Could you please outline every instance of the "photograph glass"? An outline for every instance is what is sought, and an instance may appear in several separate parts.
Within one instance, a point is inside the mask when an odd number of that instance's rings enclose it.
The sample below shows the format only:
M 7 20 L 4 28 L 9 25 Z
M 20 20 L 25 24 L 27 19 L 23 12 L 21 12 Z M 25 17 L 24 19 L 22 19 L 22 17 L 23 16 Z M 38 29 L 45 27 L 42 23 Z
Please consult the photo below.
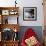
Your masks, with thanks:
M 38 20 L 37 19 L 37 8 L 35 7 L 24 7 L 23 10 L 23 20 L 32 21 Z

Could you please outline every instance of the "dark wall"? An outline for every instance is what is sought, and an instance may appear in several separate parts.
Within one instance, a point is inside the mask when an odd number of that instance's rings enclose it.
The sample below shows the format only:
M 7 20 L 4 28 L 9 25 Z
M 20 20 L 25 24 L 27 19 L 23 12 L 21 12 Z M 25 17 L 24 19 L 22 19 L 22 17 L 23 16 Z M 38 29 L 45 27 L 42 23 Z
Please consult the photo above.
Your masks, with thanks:
M 43 35 L 42 31 L 43 33 L 42 26 L 21 26 L 20 29 L 19 33 L 19 37 L 20 41 L 21 41 L 25 32 L 28 28 L 32 28 L 37 34 L 38 38 L 40 42 L 43 42 Z

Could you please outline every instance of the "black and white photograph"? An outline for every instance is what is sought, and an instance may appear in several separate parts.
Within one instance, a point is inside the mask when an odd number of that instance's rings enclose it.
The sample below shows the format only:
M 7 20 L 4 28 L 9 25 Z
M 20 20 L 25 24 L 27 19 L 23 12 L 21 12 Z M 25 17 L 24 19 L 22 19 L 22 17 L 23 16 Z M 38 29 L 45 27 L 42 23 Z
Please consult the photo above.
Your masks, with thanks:
M 33 21 L 37 20 L 37 8 L 35 7 L 24 7 L 23 10 L 23 20 L 28 21 Z

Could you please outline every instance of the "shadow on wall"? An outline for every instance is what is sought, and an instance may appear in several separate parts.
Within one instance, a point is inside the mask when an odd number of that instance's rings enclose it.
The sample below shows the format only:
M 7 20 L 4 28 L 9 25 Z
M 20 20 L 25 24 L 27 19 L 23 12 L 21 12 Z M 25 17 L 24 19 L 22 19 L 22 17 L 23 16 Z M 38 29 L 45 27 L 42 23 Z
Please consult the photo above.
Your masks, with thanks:
M 42 31 L 43 33 L 42 26 L 21 26 L 20 28 L 19 37 L 20 43 L 22 39 L 26 30 L 29 28 L 31 28 L 35 31 L 40 42 L 43 43 L 43 35 Z

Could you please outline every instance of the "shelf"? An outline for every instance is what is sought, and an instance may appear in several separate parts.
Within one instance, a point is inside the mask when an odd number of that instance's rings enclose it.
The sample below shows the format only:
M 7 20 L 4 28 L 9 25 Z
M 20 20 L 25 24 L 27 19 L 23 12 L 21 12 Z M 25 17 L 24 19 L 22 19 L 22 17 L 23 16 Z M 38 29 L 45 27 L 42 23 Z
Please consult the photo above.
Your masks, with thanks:
M 12 42 L 16 43 L 14 42 L 19 42 L 19 40 L 14 40 L 16 41 L 9 40 L 11 41 L 2 41 L 5 43 L 14 43 Z
M 9 42 L 2 42 L 2 46 L 18 46 L 18 43 L 20 42 L 16 41 L 15 42 L 13 41 Z
M 20 7 L 0 7 L 1 10 L 4 10 L 9 9 L 7 10 L 11 9 L 9 10 L 14 9 L 18 9 Z
M 1 33 L 0 33 L 0 36 L 1 38 L 0 38 L 0 42 L 1 43 L 0 46 L 18 46 L 18 42 L 20 41 L 17 39 L 18 38 L 18 33 L 20 28 L 18 23 L 18 16 L 20 15 L 18 14 L 19 7 L 0 7 L 0 31 Z M 6 34 L 4 35 L 5 31 L 6 31 Z M 7 35 L 7 39 L 5 35 Z M 6 39 L 4 39 L 5 37 Z M 15 38 L 15 41 L 14 41 Z M 10 29 L 10 30 L 9 29 Z M 12 31 L 13 31 L 13 32 Z M 8 33 L 7 32 L 8 32 Z M 12 32 L 12 33 L 11 33 Z M 4 37 L 3 36 L 4 36 Z M 16 37 L 15 37 L 16 36 Z M 10 39 L 11 38 L 11 39 Z M 8 41 L 7 40 L 8 40 Z
M 19 15 L 18 15 L 18 9 L 19 9 L 19 7 L 0 7 L 0 15 L 1 17 L 0 17 L 0 24 L 18 24 L 18 17 Z M 11 18 L 8 18 L 11 17 Z M 13 17 L 14 17 L 14 18 Z M 12 18 L 13 18 L 13 19 Z M 16 18 L 16 19 L 15 18 Z
M 0 14 L 3 15 L 18 15 L 18 11 L 19 7 L 0 7 Z
M 6 28 L 12 29 L 14 31 L 15 28 L 18 32 L 19 31 L 19 27 L 20 28 L 18 24 L 14 25 L 16 24 L 0 24 L 1 30 L 1 31 Z
M 18 24 L 18 16 L 2 16 L 2 24 Z

